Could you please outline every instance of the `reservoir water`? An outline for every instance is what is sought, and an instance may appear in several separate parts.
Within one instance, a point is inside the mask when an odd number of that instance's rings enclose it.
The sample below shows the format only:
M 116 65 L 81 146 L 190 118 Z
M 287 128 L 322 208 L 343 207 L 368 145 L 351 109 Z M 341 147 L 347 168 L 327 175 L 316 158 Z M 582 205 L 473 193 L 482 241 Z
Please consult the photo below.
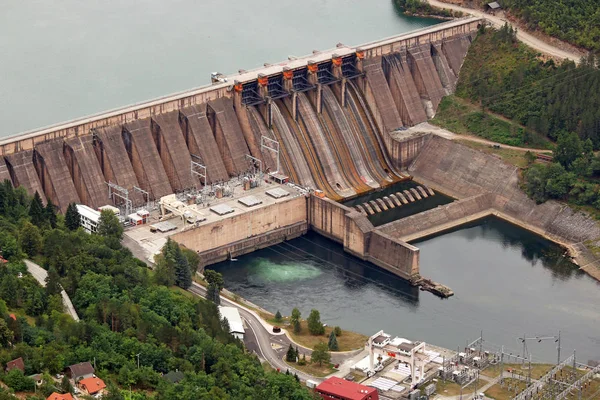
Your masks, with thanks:
M 575 349 L 581 362 L 600 357 L 600 284 L 580 271 L 565 256 L 562 248 L 538 236 L 496 218 L 488 218 L 447 233 L 415 243 L 421 250 L 421 274 L 447 285 L 454 290 L 455 296 L 445 300 L 414 288 L 402 280 L 370 264 L 344 253 L 341 246 L 314 233 L 239 258 L 237 262 L 224 262 L 211 267 L 223 274 L 227 288 L 268 310 L 289 315 L 293 307 L 298 307 L 306 318 L 312 308 L 319 309 L 323 322 L 370 335 L 382 329 L 391 334 L 424 341 L 450 348 L 464 347 L 467 341 L 479 337 L 481 330 L 488 343 L 504 346 L 515 354 L 522 353 L 522 345 L 516 339 L 522 336 L 555 335 L 562 330 L 562 354 L 567 355 Z M 556 344 L 551 342 L 527 343 L 534 360 L 553 362 L 556 358 Z
M 392 0 L 308 0 L 300 2 L 292 0 L 271 0 L 237 1 L 179 0 L 166 2 L 158 0 L 137 1 L 133 0 L 101 1 L 60 0 L 55 1 L 4 1 L 0 18 L 0 85 L 3 94 L 0 98 L 1 137 L 169 94 L 210 83 L 210 72 L 234 73 L 240 68 L 250 69 L 262 66 L 266 62 L 279 62 L 291 55 L 302 56 L 312 51 L 334 48 L 337 43 L 355 45 L 403 33 L 440 22 L 432 19 L 410 18 L 398 13 Z

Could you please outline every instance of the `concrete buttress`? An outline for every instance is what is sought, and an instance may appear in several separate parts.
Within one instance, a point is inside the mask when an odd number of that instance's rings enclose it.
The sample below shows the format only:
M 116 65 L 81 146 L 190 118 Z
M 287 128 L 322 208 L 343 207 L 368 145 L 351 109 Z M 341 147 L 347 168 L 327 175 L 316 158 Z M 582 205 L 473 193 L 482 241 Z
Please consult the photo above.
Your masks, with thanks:
M 205 166 L 207 175 L 207 183 L 228 180 L 229 176 L 221 155 L 216 141 L 206 115 L 206 104 L 201 104 L 188 107 L 181 110 L 181 118 L 184 129 L 184 134 L 188 148 L 193 157 L 194 161 Z
M 105 128 L 96 129 L 95 134 L 97 139 L 95 143 L 95 148 L 101 167 L 106 182 L 114 183 L 128 190 L 130 199 L 134 206 L 142 204 L 143 198 L 139 193 L 134 191 L 133 187 L 139 185 L 122 138 L 122 127 L 119 125 Z
M 154 139 L 166 173 L 173 190 L 178 191 L 198 186 L 198 179 L 192 176 L 191 169 L 191 157 L 182 132 L 179 121 L 179 111 L 168 112 L 152 118 L 152 131 Z
M 123 140 L 128 151 L 133 169 L 142 189 L 150 193 L 150 197 L 157 200 L 166 195 L 173 193 L 167 174 L 163 166 L 162 161 L 152 136 L 150 119 L 131 121 L 123 126 Z
M 99 207 L 110 203 L 108 196 L 108 189 L 99 163 L 95 153 L 93 142 L 93 135 L 70 138 L 65 141 L 64 155 L 77 192 L 81 202 L 95 209 Z
M 0 157 L 0 182 L 4 182 L 6 180 L 10 180 L 12 185 L 12 180 L 10 174 L 10 173 L 3 157 Z
M 61 139 L 57 139 L 42 143 L 36 146 L 34 152 L 34 163 L 38 172 L 43 190 L 47 197 L 64 213 L 70 203 L 79 203 L 80 199 L 75 187 L 64 156 L 64 141 Z
M 41 185 L 33 160 L 33 150 L 27 150 L 21 152 L 6 156 L 7 167 L 8 167 L 14 186 L 22 186 L 27 190 L 28 194 L 33 196 L 37 190 L 44 203 L 46 202 L 46 197 Z
M 441 100 L 446 94 L 435 67 L 431 54 L 431 44 L 424 44 L 408 48 L 408 56 L 409 66 L 418 91 L 421 97 L 431 101 L 433 110 L 436 110 Z
M 241 129 L 234 110 L 232 99 L 226 98 L 219 98 L 208 103 L 207 115 L 218 146 L 222 156 L 229 175 L 237 175 L 248 170 L 251 165 L 246 157 L 250 152 Z

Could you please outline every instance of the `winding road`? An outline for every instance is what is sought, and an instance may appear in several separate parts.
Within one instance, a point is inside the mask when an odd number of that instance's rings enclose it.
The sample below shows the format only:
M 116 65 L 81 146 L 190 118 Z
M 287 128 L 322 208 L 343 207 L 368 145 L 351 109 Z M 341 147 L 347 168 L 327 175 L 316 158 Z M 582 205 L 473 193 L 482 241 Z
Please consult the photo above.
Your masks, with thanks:
M 272 326 L 267 324 L 253 311 L 222 296 L 221 297 L 221 305 L 231 307 L 236 307 L 249 329 L 246 332 L 244 341 L 247 348 L 256 352 L 260 359 L 267 361 L 272 367 L 282 371 L 289 370 L 291 374 L 296 373 L 301 381 L 312 380 L 319 383 L 324 380 L 303 372 L 288 365 L 283 359 L 288 348 L 292 342 L 286 335 L 284 330 L 278 334 L 272 333 Z M 348 367 L 358 361 L 354 358 L 362 359 L 364 350 L 358 350 L 350 352 L 331 353 L 331 363 L 339 363 L 341 366 L 339 371 L 335 375 L 342 376 L 347 374 Z M 206 288 L 194 281 L 188 291 L 201 297 L 206 298 Z M 300 353 L 310 355 L 311 350 L 303 347 L 294 343 L 298 348 Z
M 45 287 L 46 283 L 47 271 L 40 266 L 36 264 L 29 260 L 23 260 L 27 268 L 29 273 L 36 279 L 41 286 Z M 75 321 L 79 321 L 79 318 L 75 309 L 67 293 L 63 290 L 61 290 L 61 294 L 63 301 L 65 307 L 68 312 Z
M 517 38 L 529 46 L 545 54 L 562 59 L 568 59 L 572 60 L 578 64 L 582 55 L 577 53 L 568 51 L 558 48 L 539 39 L 533 35 L 521 29 L 517 29 Z M 430 5 L 437 8 L 448 9 L 483 18 L 489 21 L 497 28 L 501 27 L 506 23 L 516 28 L 511 22 L 503 18 L 479 10 L 468 8 L 453 4 L 446 3 L 438 0 L 427 0 Z

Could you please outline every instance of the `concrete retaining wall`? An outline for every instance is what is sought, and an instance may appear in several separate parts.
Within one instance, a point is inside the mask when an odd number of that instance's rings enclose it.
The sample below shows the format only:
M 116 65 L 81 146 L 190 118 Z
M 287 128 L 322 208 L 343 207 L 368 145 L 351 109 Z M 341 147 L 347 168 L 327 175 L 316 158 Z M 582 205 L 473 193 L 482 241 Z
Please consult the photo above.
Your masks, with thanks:
M 230 252 L 235 255 L 246 253 L 258 248 L 264 247 L 284 240 L 288 237 L 294 237 L 305 233 L 307 229 L 307 218 L 306 197 L 300 196 L 284 202 L 274 204 L 268 207 L 263 207 L 216 221 L 199 227 L 174 234 L 171 239 L 199 253 L 202 259 L 203 265 L 219 261 Z
M 495 156 L 489 155 L 437 136 L 433 137 L 427 142 L 409 170 L 415 178 L 428 186 L 457 198 L 462 199 L 488 193 L 494 195 L 490 199 L 495 214 L 543 235 L 553 240 L 567 245 L 600 238 L 600 228 L 593 218 L 582 212 L 576 212 L 565 205 L 554 201 L 538 204 L 531 200 L 519 187 L 519 169 L 504 162 Z M 473 207 L 473 212 L 478 212 L 479 207 Z
M 362 259 L 373 263 L 407 280 L 414 281 L 419 277 L 419 249 L 402 241 L 375 228 L 366 216 L 357 211 L 326 198 L 311 196 L 309 200 L 309 223 L 311 229 L 327 237 L 344 245 L 344 250 Z

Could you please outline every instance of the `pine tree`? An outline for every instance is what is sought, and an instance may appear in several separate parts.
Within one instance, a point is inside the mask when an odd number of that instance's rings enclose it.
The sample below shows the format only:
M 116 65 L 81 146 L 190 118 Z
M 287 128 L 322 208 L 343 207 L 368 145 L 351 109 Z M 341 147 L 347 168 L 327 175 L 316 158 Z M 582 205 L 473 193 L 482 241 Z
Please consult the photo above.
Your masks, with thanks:
M 277 322 L 281 322 L 282 318 L 282 316 L 279 310 L 278 310 L 275 315 L 275 321 Z
M 294 377 L 298 383 L 299 381 L 300 383 L 300 379 L 298 375 L 296 374 L 298 373 L 294 373 Z
M 43 204 L 40 196 L 37 190 L 32 200 L 31 201 L 29 211 L 29 215 L 31 219 L 32 224 L 40 228 L 45 221 L 45 213 Z
M 182 252 L 178 245 L 177 247 L 175 259 L 175 279 L 176 285 L 182 288 L 186 289 L 190 287 L 192 283 L 192 278 L 189 264 L 187 259 Z
M 48 199 L 47 204 L 44 210 L 45 217 L 46 219 L 49 223 L 52 229 L 56 228 L 57 224 L 56 206 L 55 208 L 55 206 L 50 199 Z
M 213 270 L 205 270 L 204 275 L 206 282 L 209 284 L 207 290 L 207 298 L 215 303 L 215 304 L 220 305 L 220 291 L 224 288 L 224 283 L 223 278 L 221 274 Z
M 40 252 L 42 245 L 42 238 L 39 232 L 39 229 L 30 222 L 25 222 L 22 227 L 20 231 L 19 238 L 19 242 L 22 250 L 30 257 L 34 256 Z
M 46 293 L 50 296 L 55 294 L 59 294 L 62 290 L 60 284 L 60 277 L 54 266 L 51 266 L 48 271 L 48 274 L 45 280 L 46 284 Z
M 123 227 L 118 218 L 112 211 L 108 210 L 102 210 L 101 213 L 98 226 L 98 234 L 105 237 L 108 237 L 120 240 L 122 239 L 123 231 Z
M 332 331 L 329 337 L 328 346 L 329 350 L 334 351 L 338 351 L 339 349 L 337 339 L 335 334 L 334 331 Z
M 297 356 L 296 352 L 291 344 L 290 345 L 286 353 L 286 361 L 291 362 L 296 362 L 296 358 Z
M 290 322 L 292 325 L 295 333 L 299 333 L 301 329 L 301 315 L 300 311 L 296 308 L 294 308 L 291 313 Z
M 81 226 L 81 218 L 76 206 L 74 203 L 68 205 L 65 216 L 65 225 L 70 231 L 74 231 Z

